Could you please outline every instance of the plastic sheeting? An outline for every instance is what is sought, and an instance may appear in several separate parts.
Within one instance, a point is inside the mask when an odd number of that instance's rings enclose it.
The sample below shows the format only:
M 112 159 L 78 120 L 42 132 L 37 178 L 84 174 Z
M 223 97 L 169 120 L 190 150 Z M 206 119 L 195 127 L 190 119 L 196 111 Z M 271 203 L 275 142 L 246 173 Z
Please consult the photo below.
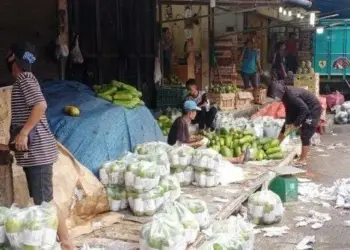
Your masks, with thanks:
M 99 168 L 105 161 L 114 160 L 125 152 L 133 150 L 136 145 L 142 143 L 150 141 L 165 141 L 160 129 L 152 115 L 146 107 L 142 106 L 129 110 L 112 104 L 96 97 L 91 89 L 81 83 L 66 81 L 50 81 L 42 84 L 42 90 L 48 104 L 48 118 L 51 129 L 55 135 L 57 140 L 63 144 L 73 155 L 77 160 L 97 175 Z M 64 114 L 64 107 L 68 105 L 73 105 L 79 107 L 81 113 L 79 117 L 71 117 Z

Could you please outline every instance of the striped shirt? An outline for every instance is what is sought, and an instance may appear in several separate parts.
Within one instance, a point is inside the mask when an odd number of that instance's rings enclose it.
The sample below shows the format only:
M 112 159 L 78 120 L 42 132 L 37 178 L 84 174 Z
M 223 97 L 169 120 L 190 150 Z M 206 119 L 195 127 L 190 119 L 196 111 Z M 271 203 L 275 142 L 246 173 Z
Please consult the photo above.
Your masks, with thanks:
M 46 116 L 44 115 L 41 120 L 37 123 L 33 137 L 28 152 L 16 152 L 15 155 L 18 165 L 22 167 L 39 166 L 52 164 L 56 162 L 58 158 L 58 150 L 56 141 L 50 130 Z M 45 100 L 40 88 L 40 86 L 37 80 L 33 74 L 28 72 L 24 72 L 18 76 L 15 80 L 12 91 L 12 101 L 11 99 L 12 117 L 11 124 L 15 126 L 23 126 L 30 116 L 33 106 Z

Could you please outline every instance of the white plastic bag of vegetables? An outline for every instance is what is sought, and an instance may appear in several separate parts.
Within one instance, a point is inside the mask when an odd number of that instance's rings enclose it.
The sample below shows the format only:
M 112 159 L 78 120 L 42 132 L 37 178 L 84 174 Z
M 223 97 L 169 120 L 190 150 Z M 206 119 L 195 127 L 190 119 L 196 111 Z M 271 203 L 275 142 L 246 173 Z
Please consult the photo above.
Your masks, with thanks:
M 165 176 L 170 174 L 170 163 L 167 152 L 161 149 L 155 149 L 157 150 L 152 153 L 141 155 L 137 155 L 137 160 L 142 161 L 155 162 L 159 170 L 160 176 Z
M 148 142 L 143 144 L 137 145 L 134 152 L 140 155 L 152 154 L 153 153 L 160 150 L 167 152 L 172 148 L 169 144 L 162 142 Z
M 43 250 L 50 250 L 55 249 L 57 248 L 53 248 L 57 245 L 56 241 L 57 237 L 58 221 L 57 210 L 55 206 L 49 203 L 43 203 L 39 208 L 41 212 L 43 215 L 43 236 L 41 248 Z
M 201 229 L 206 229 L 210 224 L 211 220 L 207 206 L 207 205 L 204 201 L 197 199 L 193 199 L 185 197 L 183 197 L 178 201 L 182 204 L 194 215 Z
M 110 210 L 116 212 L 127 208 L 128 206 L 128 201 L 125 189 L 123 186 L 112 185 L 108 185 L 110 186 L 107 186 L 107 192 L 110 208 Z
M 176 200 L 180 197 L 181 193 L 181 189 L 179 181 L 175 176 L 167 176 L 162 178 L 159 185 L 164 189 L 164 195 L 165 201 L 171 200 L 172 201 Z
M 205 242 L 202 246 L 197 249 L 200 250 L 251 250 L 249 249 L 244 247 L 244 243 L 241 240 L 237 235 L 223 234 L 219 234 L 214 237 L 208 241 Z
M 125 177 L 126 165 L 123 161 L 110 161 L 112 162 L 107 162 L 103 164 L 99 171 L 100 179 L 101 183 L 104 185 L 112 184 L 113 185 L 124 185 L 125 182 L 124 175 Z
M 153 189 L 144 193 L 139 193 L 131 191 L 127 192 L 128 201 L 131 209 L 136 216 L 152 216 L 166 200 L 167 195 L 166 194 L 168 191 L 163 188 L 161 185 L 157 186 Z
M 212 149 L 199 149 L 194 152 L 191 163 L 191 165 L 195 167 L 195 169 L 212 170 L 217 169 L 221 163 L 222 157 L 218 152 Z
M 239 216 L 232 216 L 225 220 L 214 220 L 211 227 L 207 231 L 206 229 L 205 233 L 209 239 L 219 234 L 228 234 L 234 236 L 242 242 L 243 249 L 252 250 L 254 246 L 255 239 L 254 228 L 256 226 L 246 221 L 243 217 Z
M 181 145 L 183 146 L 173 147 L 168 153 L 171 167 L 174 168 L 184 168 L 191 165 L 192 156 L 195 150 L 191 147 L 185 145 Z
M 125 186 L 128 191 L 144 192 L 148 191 L 152 189 L 158 185 L 160 180 L 160 173 L 159 168 L 156 163 L 152 162 L 145 161 L 141 161 L 128 165 L 125 175 Z
M 194 175 L 195 183 L 200 187 L 214 187 L 219 185 L 220 181 L 220 175 L 219 171 L 215 170 L 195 170 L 195 174 Z
M 8 213 L 9 213 L 9 209 L 5 207 L 0 207 L 0 247 L 3 247 L 6 242 L 6 236 L 4 224 Z
M 171 250 L 185 250 L 187 246 L 185 235 L 185 230 L 183 226 L 176 217 L 166 214 L 160 214 L 155 216 L 152 222 L 145 224 L 142 228 L 140 232 L 140 236 L 139 240 L 140 246 L 140 250 L 164 250 L 162 249 Z
M 194 168 L 190 166 L 186 166 L 188 167 L 183 167 L 171 168 L 171 175 L 176 177 L 178 180 L 181 186 L 187 186 L 191 185 L 194 180 Z
M 165 203 L 162 209 L 163 212 L 179 220 L 185 229 L 185 234 L 187 243 L 189 244 L 193 243 L 196 239 L 200 229 L 199 224 L 196 219 L 195 217 L 187 207 L 180 203 L 175 201 L 171 201 L 173 202 L 169 202 Z
M 257 225 L 268 225 L 280 222 L 283 216 L 284 210 L 282 202 L 279 196 L 272 192 L 273 191 L 266 190 L 260 191 L 253 194 L 249 197 L 248 204 L 248 217 L 250 221 Z
M 28 211 L 24 209 L 20 209 L 14 206 L 10 208 L 9 212 L 4 224 L 7 238 L 8 239 L 12 249 L 22 249 L 23 247 L 23 231 L 26 218 Z

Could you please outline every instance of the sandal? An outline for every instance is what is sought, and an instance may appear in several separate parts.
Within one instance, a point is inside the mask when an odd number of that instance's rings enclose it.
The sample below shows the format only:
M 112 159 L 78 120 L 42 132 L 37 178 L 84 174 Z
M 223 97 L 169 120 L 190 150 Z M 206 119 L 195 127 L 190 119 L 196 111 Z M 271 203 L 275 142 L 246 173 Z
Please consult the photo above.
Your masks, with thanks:
M 296 160 L 298 161 L 295 161 L 293 165 L 301 167 L 306 167 L 307 166 L 307 162 L 306 161 L 302 161 Z

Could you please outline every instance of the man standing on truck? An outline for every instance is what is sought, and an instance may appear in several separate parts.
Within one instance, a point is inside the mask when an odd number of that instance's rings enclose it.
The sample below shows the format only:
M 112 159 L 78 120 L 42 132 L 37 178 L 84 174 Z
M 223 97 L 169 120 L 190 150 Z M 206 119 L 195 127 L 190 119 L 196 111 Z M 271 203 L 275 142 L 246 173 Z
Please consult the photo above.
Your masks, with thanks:
M 33 198 L 35 205 L 40 205 L 44 202 L 50 203 L 53 202 L 53 164 L 58 160 L 58 154 L 57 143 L 53 135 L 50 130 L 46 116 L 47 105 L 39 85 L 39 82 L 31 71 L 32 65 L 36 62 L 35 47 L 29 43 L 13 44 L 10 49 L 5 62 L 8 69 L 14 78 L 12 93 L 11 107 L 12 115 L 10 133 L 10 141 L 9 148 L 15 152 L 15 157 L 18 165 L 22 167 L 25 173 L 31 198 Z M 70 239 L 63 215 L 57 206 L 59 223 L 58 228 L 58 235 L 62 249 L 67 250 L 75 249 Z

